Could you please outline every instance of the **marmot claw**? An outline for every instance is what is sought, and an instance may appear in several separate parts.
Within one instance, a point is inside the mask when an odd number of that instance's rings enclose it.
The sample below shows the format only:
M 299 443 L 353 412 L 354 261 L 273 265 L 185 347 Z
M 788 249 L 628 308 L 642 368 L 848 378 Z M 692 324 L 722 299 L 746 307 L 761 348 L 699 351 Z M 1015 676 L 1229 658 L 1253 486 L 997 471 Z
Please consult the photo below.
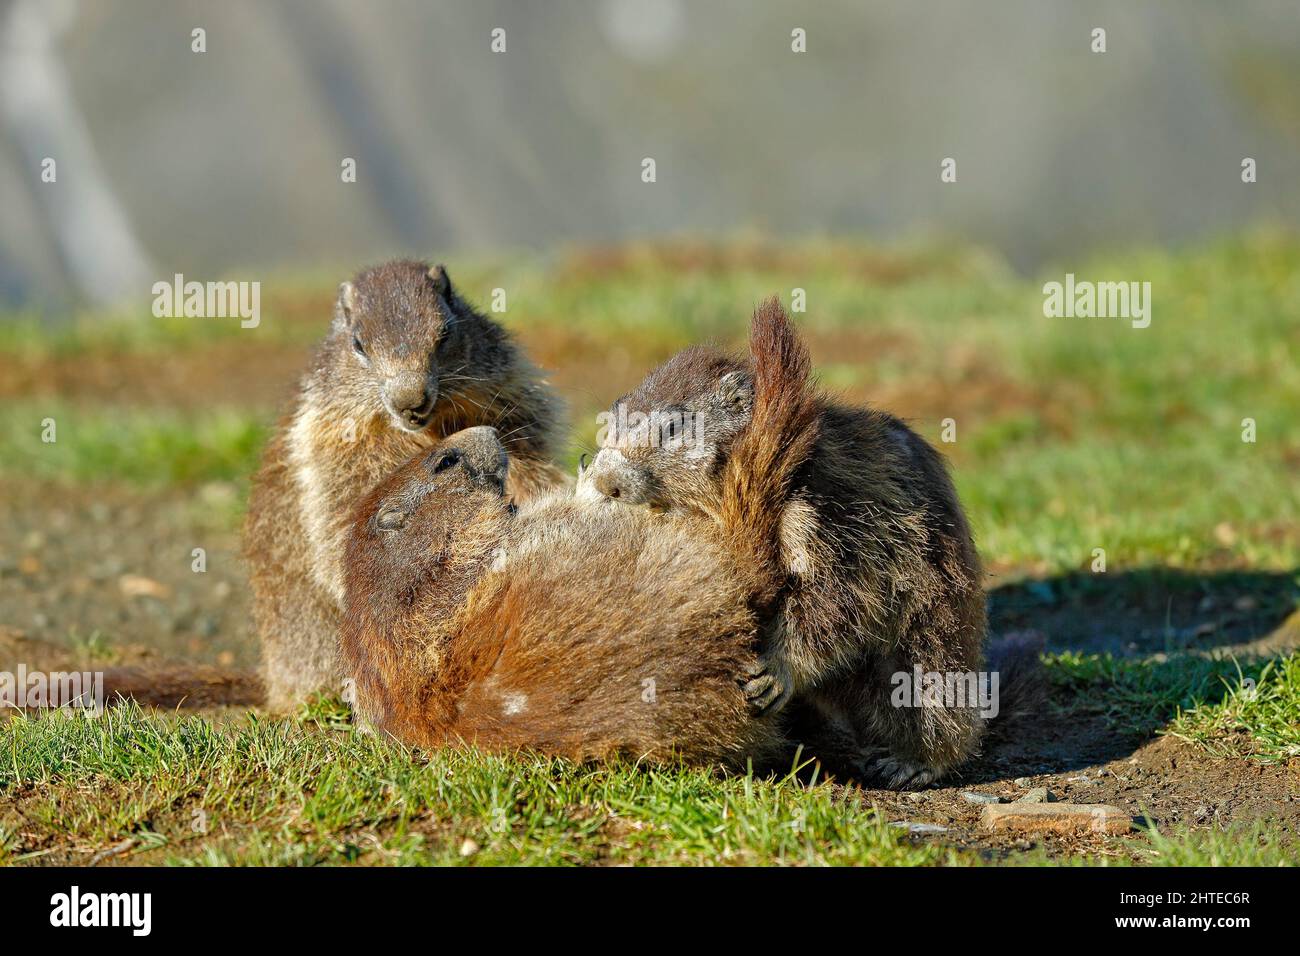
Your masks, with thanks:
M 760 657 L 754 663 L 744 674 L 739 681 L 744 696 L 752 714 L 757 717 L 777 712 L 785 706 L 792 694 L 791 682 L 780 667 L 768 659 Z
M 935 782 L 941 775 L 934 768 L 895 756 L 885 751 L 873 749 L 869 751 L 860 759 L 858 769 L 862 782 L 878 785 L 891 790 L 919 790 Z

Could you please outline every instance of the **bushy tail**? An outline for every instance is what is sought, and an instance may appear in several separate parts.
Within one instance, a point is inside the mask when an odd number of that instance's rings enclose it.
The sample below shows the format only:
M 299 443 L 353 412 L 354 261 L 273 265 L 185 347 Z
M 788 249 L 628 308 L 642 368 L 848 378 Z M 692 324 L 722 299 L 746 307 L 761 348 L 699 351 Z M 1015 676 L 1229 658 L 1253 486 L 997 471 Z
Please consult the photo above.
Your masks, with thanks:
M 752 318 L 750 342 L 754 379 L 753 419 L 736 441 L 724 471 L 720 522 L 742 565 L 757 571 L 755 606 L 762 608 L 775 600 L 785 577 L 780 557 L 780 528 L 783 510 L 793 477 L 811 455 L 818 437 L 818 421 L 821 407 L 811 380 L 810 354 L 790 323 L 779 301 L 774 297 L 761 304 Z

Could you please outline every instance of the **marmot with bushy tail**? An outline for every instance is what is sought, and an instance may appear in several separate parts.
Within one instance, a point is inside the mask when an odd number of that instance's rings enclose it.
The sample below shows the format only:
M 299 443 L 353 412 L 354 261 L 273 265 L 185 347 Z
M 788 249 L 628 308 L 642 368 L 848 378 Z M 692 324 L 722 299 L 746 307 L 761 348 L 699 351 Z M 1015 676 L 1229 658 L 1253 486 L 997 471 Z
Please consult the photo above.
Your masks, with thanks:
M 786 709 L 792 733 L 820 757 L 862 781 L 900 788 L 923 786 L 941 777 L 976 753 L 986 724 L 977 700 L 937 700 L 918 686 L 899 707 L 899 678 L 914 683 L 916 673 L 950 675 L 966 689 L 981 678 L 986 619 L 980 564 L 969 525 L 941 457 L 927 442 L 896 417 L 871 408 L 850 406 L 816 395 L 817 443 L 781 501 L 771 503 L 780 525 L 775 557 L 785 573 L 760 665 L 745 686 L 756 712 Z M 614 405 L 600 452 L 578 478 L 579 497 L 645 506 L 658 512 L 703 514 L 721 520 L 730 489 L 719 480 L 729 471 L 738 437 L 753 429 L 755 360 L 696 346 L 674 356 Z M 754 328 L 778 328 L 794 338 L 780 305 L 773 299 L 758 309 Z

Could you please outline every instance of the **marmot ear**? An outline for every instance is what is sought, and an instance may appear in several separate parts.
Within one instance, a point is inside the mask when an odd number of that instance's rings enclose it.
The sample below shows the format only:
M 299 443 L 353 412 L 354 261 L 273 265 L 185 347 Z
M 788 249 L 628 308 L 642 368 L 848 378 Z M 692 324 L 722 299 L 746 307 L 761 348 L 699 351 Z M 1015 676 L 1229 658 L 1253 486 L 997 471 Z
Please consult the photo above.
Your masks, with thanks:
M 376 526 L 379 530 L 388 531 L 402 529 L 408 520 L 408 514 L 399 507 L 390 507 L 380 511 L 375 520 Z
M 752 410 L 753 402 L 753 387 L 751 375 L 744 371 L 734 371 L 726 374 L 720 379 L 717 391 L 718 399 L 724 407 L 737 413 L 744 413 Z
M 356 289 L 352 282 L 344 281 L 339 287 L 335 310 L 335 320 L 342 328 L 351 324 L 356 304 Z
M 450 298 L 452 292 L 450 279 L 444 265 L 440 264 L 435 264 L 429 269 L 427 274 L 436 292 L 445 298 Z

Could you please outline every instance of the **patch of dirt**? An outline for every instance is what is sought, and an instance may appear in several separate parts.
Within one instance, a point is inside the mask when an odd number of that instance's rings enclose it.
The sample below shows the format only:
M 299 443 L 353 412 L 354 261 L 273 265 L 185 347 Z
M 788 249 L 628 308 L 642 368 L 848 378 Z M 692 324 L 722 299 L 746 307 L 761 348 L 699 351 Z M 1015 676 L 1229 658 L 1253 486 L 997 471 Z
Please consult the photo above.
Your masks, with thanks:
M 1038 850 L 1053 858 L 1081 854 L 1104 857 L 1125 857 L 1137 863 L 1158 863 L 1143 840 L 1085 832 L 1069 835 L 990 832 L 979 823 L 984 804 L 967 800 L 965 793 L 992 795 L 1010 803 L 1034 788 L 1046 787 L 1060 802 L 1111 805 L 1167 833 L 1177 826 L 1221 829 L 1263 821 L 1300 845 L 1300 759 L 1279 765 L 1212 756 L 1174 737 L 1160 737 L 1137 746 L 1117 738 L 1113 729 L 1101 718 L 1082 719 L 1074 716 L 1046 718 L 1016 732 L 1017 741 L 995 747 L 955 785 L 913 793 L 845 788 L 867 804 L 876 806 L 891 822 L 928 823 L 946 827 L 946 832 L 912 837 L 979 852 L 989 859 L 1014 861 L 1017 854 Z
M 114 486 L 66 488 L 11 481 L 0 485 L 0 600 L 0 654 L 0 670 L 11 671 L 34 652 L 33 640 L 109 663 L 134 663 L 151 659 L 177 659 L 227 667 L 252 667 L 257 651 L 237 528 L 228 526 L 236 491 L 225 485 L 146 493 Z M 195 571 L 195 548 L 203 548 L 206 571 Z
M 148 352 L 98 352 L 37 357 L 12 357 L 4 376 L 0 376 L 0 400 L 52 398 L 64 402 L 104 401 L 130 405 L 153 405 L 168 409 L 185 410 L 218 406 L 277 408 L 287 399 L 310 358 L 310 349 L 299 346 L 282 346 L 235 339 L 161 354 Z
M 887 409 L 930 434 L 946 416 L 958 418 L 963 429 L 1010 417 L 1030 415 L 1046 437 L 1069 438 L 1073 433 L 1080 413 L 1091 405 L 1092 399 L 1064 383 L 1047 392 L 1012 378 L 979 355 L 952 356 L 943 375 L 920 382 L 913 379 L 882 383 L 865 379 L 847 387 L 828 387 L 829 393 L 844 400 Z M 569 397 L 577 416 L 572 422 L 577 439 L 590 442 L 597 428 L 594 421 L 582 420 L 591 408 L 603 412 L 616 397 L 630 391 L 650 370 L 689 343 L 682 341 L 625 341 L 599 331 L 548 324 L 543 330 L 518 330 L 518 339 L 563 394 Z M 819 366 L 870 366 L 885 356 L 901 358 L 916 354 L 923 346 L 900 333 L 869 327 L 808 332 L 807 341 Z M 743 352 L 744 340 L 717 343 Z

